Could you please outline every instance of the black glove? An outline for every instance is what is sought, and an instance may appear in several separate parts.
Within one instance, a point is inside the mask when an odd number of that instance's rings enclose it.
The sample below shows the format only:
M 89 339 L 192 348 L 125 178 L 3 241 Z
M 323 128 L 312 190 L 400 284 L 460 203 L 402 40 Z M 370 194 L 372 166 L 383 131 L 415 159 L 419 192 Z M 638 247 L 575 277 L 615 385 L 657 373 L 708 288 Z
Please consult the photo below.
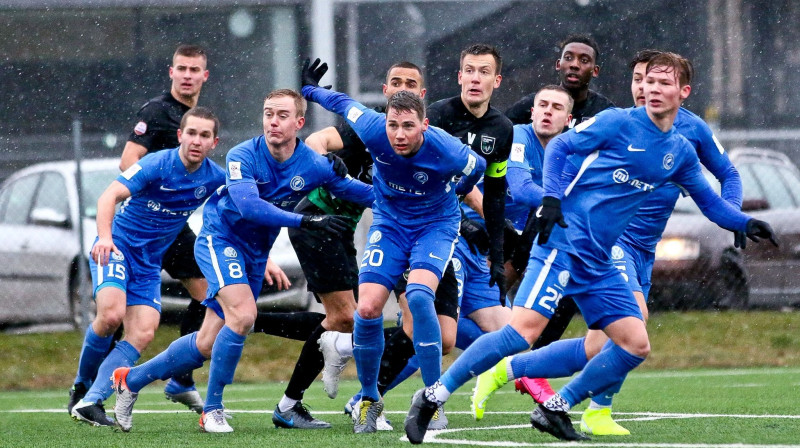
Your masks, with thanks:
M 776 235 L 769 224 L 766 222 L 755 219 L 750 219 L 747 223 L 747 229 L 746 231 L 747 237 L 755 242 L 759 242 L 763 239 L 769 239 L 776 248 L 779 244 Z
M 504 264 L 500 263 L 492 262 L 490 268 L 490 275 L 489 286 L 493 287 L 496 283 L 500 292 L 499 301 L 504 308 L 506 305 L 506 297 L 507 293 L 505 281 L 505 273 Z
M 304 215 L 301 220 L 300 227 L 301 228 L 316 230 L 322 230 L 335 236 L 339 236 L 350 228 L 346 217 L 337 215 Z
M 746 248 L 747 236 L 748 235 L 744 232 L 738 231 L 734 231 L 734 247 L 739 248 L 743 250 Z
M 347 177 L 348 173 L 348 169 L 346 165 L 342 159 L 335 154 L 331 153 L 327 153 L 324 155 L 333 165 L 333 170 L 338 176 L 343 178 Z
M 561 200 L 553 197 L 544 196 L 541 204 L 535 213 L 535 229 L 539 236 L 538 243 L 541 245 L 547 242 L 555 224 L 563 228 L 568 227 L 561 210 Z
M 318 57 L 311 65 L 309 57 L 304 62 L 301 74 L 301 87 L 303 86 L 310 85 L 314 87 L 319 87 L 319 82 L 328 69 L 327 63 L 320 64 L 320 60 Z
M 482 254 L 486 254 L 489 249 L 489 238 L 487 230 L 477 222 L 469 218 L 463 217 L 460 226 L 460 234 L 467 242 L 471 250 L 476 251 Z

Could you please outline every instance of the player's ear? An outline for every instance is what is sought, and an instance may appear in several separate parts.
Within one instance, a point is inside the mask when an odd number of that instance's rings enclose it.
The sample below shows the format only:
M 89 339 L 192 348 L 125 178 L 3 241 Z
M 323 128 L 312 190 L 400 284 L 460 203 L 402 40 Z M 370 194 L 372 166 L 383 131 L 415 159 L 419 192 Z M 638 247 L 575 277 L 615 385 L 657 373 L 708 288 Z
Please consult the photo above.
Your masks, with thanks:
M 427 89 L 426 88 L 422 88 L 420 92 L 419 97 L 424 99 L 425 95 L 427 91 Z
M 682 101 L 687 99 L 691 92 L 691 85 L 685 85 L 680 88 L 680 97 Z
M 568 114 L 565 121 L 564 126 L 565 127 L 569 126 L 570 121 L 571 123 L 572 118 L 572 114 Z
M 600 68 L 600 66 L 599 65 L 595 65 L 592 71 L 592 77 L 596 78 L 597 77 L 599 76 Z
M 305 122 L 305 117 L 299 117 L 297 120 L 297 125 L 296 129 L 299 131 L 304 126 Z
M 182 130 L 179 128 L 177 131 L 177 137 L 180 144 L 182 140 Z
M 422 131 L 424 132 L 428 129 L 429 123 L 429 119 L 426 117 L 425 117 L 422 122 Z
M 496 75 L 494 84 L 494 88 L 498 88 L 500 86 L 502 79 L 502 75 L 498 75 L 500 74 Z

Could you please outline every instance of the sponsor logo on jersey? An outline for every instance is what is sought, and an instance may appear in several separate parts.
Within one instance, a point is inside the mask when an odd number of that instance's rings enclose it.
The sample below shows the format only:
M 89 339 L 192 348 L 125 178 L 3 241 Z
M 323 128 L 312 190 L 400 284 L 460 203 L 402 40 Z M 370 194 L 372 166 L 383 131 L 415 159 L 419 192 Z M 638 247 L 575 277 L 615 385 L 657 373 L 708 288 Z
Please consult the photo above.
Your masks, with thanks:
M 626 183 L 629 179 L 629 175 L 627 171 L 625 169 L 619 168 L 620 169 L 616 169 L 613 173 L 613 178 L 616 183 Z
M 293 177 L 290 183 L 290 187 L 295 191 L 299 191 L 303 189 L 305 185 L 305 181 L 302 176 L 296 175 L 298 176 Z
M 461 271 L 462 267 L 461 261 L 453 257 L 452 261 L 453 269 L 456 271 Z
M 495 144 L 496 139 L 495 137 L 483 135 L 481 139 L 481 152 L 485 154 L 489 154 L 493 152 Z
M 611 256 L 613 260 L 620 260 L 624 258 L 624 253 L 623 249 L 616 245 L 615 244 L 612 248 L 611 252 Z
M 646 183 L 637 179 L 630 179 L 628 172 L 624 169 L 620 168 L 614 171 L 612 176 L 615 183 L 624 184 L 628 184 L 637 189 L 647 192 L 653 190 L 654 186 L 651 184 Z
M 112 251 L 111 254 L 111 259 L 117 261 L 123 261 L 125 258 L 122 252 L 117 253 Z
M 514 162 L 524 163 L 525 144 L 519 143 L 513 143 L 512 146 L 510 155 L 509 159 Z
M 374 231 L 376 232 L 373 232 L 369 239 L 369 243 L 374 244 L 380 241 L 382 237 L 382 233 L 378 230 Z
M 415 172 L 413 176 L 415 180 L 423 184 L 427 182 L 428 181 L 428 177 L 427 173 L 420 171 L 416 172 Z
M 147 204 L 147 208 L 153 211 L 159 211 L 161 208 L 161 204 L 155 201 L 151 200 L 149 200 Z
M 229 178 L 232 180 L 241 180 L 242 178 L 241 166 L 241 162 L 233 161 L 228 163 Z
M 225 257 L 232 258 L 236 258 L 238 254 L 236 250 L 232 247 L 228 246 L 223 251 L 223 255 L 224 253 Z
M 205 186 L 199 186 L 201 187 L 197 187 L 194 191 L 194 194 L 195 198 L 200 199 L 206 196 L 207 190 Z
M 147 123 L 143 121 L 139 121 L 134 128 L 134 133 L 137 135 L 142 135 L 146 133 L 147 129 Z
M 558 279 L 559 283 L 562 287 L 566 287 L 570 278 L 570 274 L 568 271 L 564 270 L 565 271 L 560 272 L 558 276 Z
M 577 134 L 589 127 L 596 121 L 596 117 L 591 117 L 574 127 L 574 128 Z
M 142 168 L 138 163 L 133 165 L 126 170 L 122 173 L 121 172 L 121 176 L 127 180 L 131 180 L 135 174 L 136 174 L 143 169 Z
M 356 107 L 354 106 L 349 109 L 347 114 L 347 118 L 350 122 L 354 123 L 363 115 L 363 111 L 360 110 Z
M 628 148 L 626 149 L 630 152 L 643 152 L 647 149 L 643 148 L 636 148 L 631 145 L 633 144 L 629 144 Z
M 667 170 L 671 170 L 673 168 L 674 164 L 674 158 L 673 154 L 669 153 L 664 156 L 662 163 L 663 168 Z

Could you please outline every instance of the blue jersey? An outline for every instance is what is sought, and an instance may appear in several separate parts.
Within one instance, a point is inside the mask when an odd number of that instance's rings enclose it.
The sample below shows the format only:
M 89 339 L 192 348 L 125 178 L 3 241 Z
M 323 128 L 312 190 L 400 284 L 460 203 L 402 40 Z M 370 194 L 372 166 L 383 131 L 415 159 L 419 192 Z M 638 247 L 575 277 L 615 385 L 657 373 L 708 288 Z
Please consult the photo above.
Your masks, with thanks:
M 532 124 L 514 125 L 514 139 L 508 165 L 507 179 L 509 186 L 511 201 L 506 203 L 506 217 L 514 223 L 515 228 L 520 229 L 524 228 L 530 210 L 540 205 L 543 194 L 542 183 L 542 171 L 544 156 L 544 149 L 534 131 Z
M 290 212 L 299 201 L 315 188 L 322 186 L 334 195 L 368 207 L 373 201 L 372 187 L 350 177 L 342 178 L 335 174 L 329 161 L 298 140 L 293 155 L 284 162 L 277 162 L 269 152 L 263 135 L 238 144 L 230 150 L 226 157 L 227 174 L 224 186 L 210 200 L 204 211 L 203 233 L 221 234 L 254 251 L 251 255 L 266 257 L 273 242 L 283 226 L 298 227 L 303 216 Z M 230 194 L 229 189 L 240 184 L 251 185 L 258 190 L 258 198 L 270 204 L 263 204 L 265 212 L 271 220 L 269 225 L 246 219 Z
M 702 164 L 718 179 L 722 187 L 720 196 L 737 209 L 741 208 L 742 198 L 742 190 L 740 177 L 724 150 L 706 123 L 698 116 L 684 108 L 680 108 L 674 124 L 676 131 L 687 139 L 694 147 Z M 655 248 L 661 237 L 681 191 L 675 184 L 666 184 L 654 191 L 641 207 L 622 235 L 620 240 L 634 247 L 651 252 L 655 252 Z
M 552 140 L 545 153 L 544 172 L 544 195 L 563 199 L 562 207 L 568 228 L 555 227 L 547 245 L 572 253 L 590 266 L 610 264 L 611 248 L 633 218 L 641 204 L 656 190 L 668 182 L 675 182 L 688 191 L 706 215 L 722 227 L 734 230 L 745 230 L 749 217 L 735 209 L 714 193 L 702 174 L 697 153 L 692 145 L 673 128 L 663 133 L 649 118 L 645 108 L 630 109 L 609 109 Z M 574 180 L 565 187 L 561 177 L 567 156 L 574 154 L 585 157 Z
M 114 217 L 112 228 L 113 239 L 131 247 L 135 247 L 144 254 L 143 261 L 160 272 L 163 255 L 183 228 L 189 216 L 220 186 L 225 182 L 224 170 L 211 160 L 205 159 L 200 168 L 189 174 L 179 156 L 179 148 L 148 154 L 120 175 L 117 180 L 128 188 L 131 194 Z
M 344 117 L 368 148 L 373 159 L 373 185 L 375 189 L 375 203 L 372 210 L 376 218 L 383 217 L 412 226 L 424 226 L 436 220 L 458 221 L 460 215 L 455 190 L 456 179 L 463 176 L 462 182 L 467 185 L 474 185 L 485 170 L 486 162 L 466 145 L 441 129 L 431 126 L 424 132 L 424 140 L 418 152 L 407 158 L 395 153 L 386 134 L 386 116 L 364 106 L 341 93 L 305 85 L 302 92 L 307 98 Z

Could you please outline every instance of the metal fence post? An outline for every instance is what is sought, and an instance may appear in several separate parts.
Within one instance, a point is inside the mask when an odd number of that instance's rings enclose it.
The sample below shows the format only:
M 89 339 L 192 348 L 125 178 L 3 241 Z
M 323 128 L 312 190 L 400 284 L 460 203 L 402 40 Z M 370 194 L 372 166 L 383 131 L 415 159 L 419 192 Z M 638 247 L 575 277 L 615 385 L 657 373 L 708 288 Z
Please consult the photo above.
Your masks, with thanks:
M 82 123 L 79 118 L 75 118 L 72 123 L 72 134 L 74 153 L 74 157 L 76 164 L 76 174 L 75 178 L 77 187 L 78 213 L 77 221 L 79 253 L 77 270 L 78 282 L 78 290 L 80 298 L 81 318 L 83 326 L 80 330 L 85 333 L 87 324 L 91 324 L 90 319 L 90 307 L 88 290 L 88 286 L 86 282 L 86 270 L 88 262 L 85 255 L 84 232 L 84 212 L 83 193 L 82 170 L 82 146 L 81 142 L 82 136 Z

